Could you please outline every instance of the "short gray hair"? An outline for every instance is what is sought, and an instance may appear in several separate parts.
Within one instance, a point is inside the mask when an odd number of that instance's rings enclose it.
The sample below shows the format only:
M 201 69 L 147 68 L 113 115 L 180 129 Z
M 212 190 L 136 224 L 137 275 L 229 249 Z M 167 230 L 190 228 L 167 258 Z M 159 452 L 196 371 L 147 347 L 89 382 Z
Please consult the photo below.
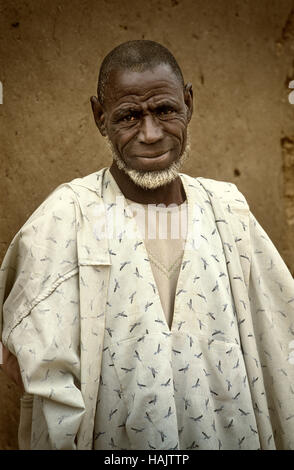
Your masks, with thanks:
M 109 52 L 102 62 L 99 73 L 97 92 L 100 104 L 103 104 L 105 97 L 105 90 L 109 77 L 111 71 L 115 69 L 124 69 L 138 71 L 143 71 L 151 69 L 158 65 L 163 64 L 168 64 L 182 86 L 184 86 L 184 81 L 182 72 L 176 60 L 169 50 L 160 44 L 156 42 L 148 40 L 132 40 L 121 44 Z

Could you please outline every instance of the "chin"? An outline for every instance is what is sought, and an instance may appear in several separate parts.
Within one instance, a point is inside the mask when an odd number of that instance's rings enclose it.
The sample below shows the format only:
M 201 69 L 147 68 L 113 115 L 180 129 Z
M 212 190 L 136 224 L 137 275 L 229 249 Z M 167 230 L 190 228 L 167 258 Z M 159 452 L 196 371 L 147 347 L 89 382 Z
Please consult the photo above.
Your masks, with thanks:
M 184 152 L 179 158 L 176 162 L 171 163 L 169 167 L 161 170 L 153 170 L 145 171 L 133 169 L 129 168 L 123 161 L 123 165 L 120 168 L 117 159 L 116 161 L 119 168 L 123 170 L 136 185 L 144 189 L 155 189 L 167 185 L 173 181 L 178 177 L 179 170 L 182 167 L 188 156 L 189 151 L 189 147 L 187 145 Z
M 133 183 L 142 188 L 152 190 L 166 185 L 170 183 L 178 177 L 179 170 L 187 159 L 189 155 L 190 151 L 190 146 L 188 141 L 184 151 L 177 161 L 172 162 L 168 167 L 160 170 L 141 170 L 130 168 L 121 157 L 121 156 L 116 153 L 110 140 L 107 138 L 108 147 L 109 145 L 112 155 L 113 159 L 116 163 L 118 168 L 128 175 L 133 182 Z
M 144 189 L 148 189 L 152 190 L 166 185 L 170 183 L 178 177 L 178 173 L 175 169 L 171 168 L 163 170 L 156 170 L 145 172 L 126 168 L 122 171 L 124 171 L 136 185 Z

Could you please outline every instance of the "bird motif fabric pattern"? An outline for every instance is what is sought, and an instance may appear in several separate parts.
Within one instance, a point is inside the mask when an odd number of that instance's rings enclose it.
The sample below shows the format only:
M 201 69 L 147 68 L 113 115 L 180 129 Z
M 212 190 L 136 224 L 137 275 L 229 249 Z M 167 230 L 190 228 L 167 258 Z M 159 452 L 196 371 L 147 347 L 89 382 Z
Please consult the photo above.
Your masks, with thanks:
M 171 328 L 167 326 L 145 246 L 130 212 L 124 210 L 118 236 L 104 240 L 94 227 L 99 218 L 99 227 L 111 220 L 118 196 L 123 197 L 109 170 L 105 168 L 94 174 L 74 181 L 56 190 L 35 213 L 14 239 L 1 268 L 0 296 L 3 303 L 3 324 L 2 341 L 18 358 L 26 391 L 34 396 L 31 441 L 31 449 L 294 449 L 294 376 L 289 347 L 294 335 L 294 281 L 277 251 L 248 208 L 246 201 L 234 185 L 180 174 L 187 197 L 188 209 L 187 237 L 175 295 L 174 314 Z

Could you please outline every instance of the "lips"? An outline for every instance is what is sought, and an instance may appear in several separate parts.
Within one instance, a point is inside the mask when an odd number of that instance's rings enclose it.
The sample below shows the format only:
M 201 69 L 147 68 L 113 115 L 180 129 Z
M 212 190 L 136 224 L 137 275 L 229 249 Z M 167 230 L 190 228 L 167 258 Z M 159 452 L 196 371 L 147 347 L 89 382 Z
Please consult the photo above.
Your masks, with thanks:
M 153 159 L 151 158 L 156 158 L 160 157 L 164 155 L 168 152 L 168 151 L 169 150 L 158 153 L 152 154 L 136 155 L 136 157 L 141 158 L 148 158 Z

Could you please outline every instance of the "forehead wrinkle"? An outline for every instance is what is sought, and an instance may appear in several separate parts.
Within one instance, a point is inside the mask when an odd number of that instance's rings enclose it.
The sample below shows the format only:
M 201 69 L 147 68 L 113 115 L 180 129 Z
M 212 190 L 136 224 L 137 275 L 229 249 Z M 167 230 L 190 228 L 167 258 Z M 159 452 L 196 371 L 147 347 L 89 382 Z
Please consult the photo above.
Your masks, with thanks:
M 179 96 L 178 92 L 173 92 L 173 90 L 169 90 L 165 87 L 163 88 L 162 86 L 157 88 L 152 88 L 152 90 L 145 91 L 144 93 L 134 94 L 132 88 L 132 92 L 130 95 L 128 92 L 118 97 L 115 101 L 114 105 L 115 107 L 126 106 L 139 106 L 147 101 L 151 101 L 151 103 L 155 101 L 166 100 L 170 100 L 174 102 L 178 100 Z
M 140 72 L 133 71 L 125 69 L 112 70 L 110 74 L 108 83 L 105 92 L 104 98 L 106 106 L 108 104 L 112 107 L 120 104 L 121 101 L 129 100 L 132 102 L 141 102 L 148 99 L 150 96 L 162 94 L 166 96 L 172 96 L 175 98 L 180 98 L 180 96 L 183 91 L 183 84 L 179 82 L 178 78 L 172 73 L 172 70 L 164 65 L 158 65 L 157 67 Z

